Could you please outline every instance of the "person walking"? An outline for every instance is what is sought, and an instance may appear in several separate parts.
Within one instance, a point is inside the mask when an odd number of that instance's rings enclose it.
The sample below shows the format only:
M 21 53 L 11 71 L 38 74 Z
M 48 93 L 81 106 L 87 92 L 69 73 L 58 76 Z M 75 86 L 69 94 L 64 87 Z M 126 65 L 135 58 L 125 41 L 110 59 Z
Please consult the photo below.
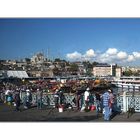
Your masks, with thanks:
M 109 106 L 110 96 L 108 91 L 104 92 L 102 96 L 103 108 L 104 119 L 105 121 L 109 121 L 110 119 L 110 107 Z

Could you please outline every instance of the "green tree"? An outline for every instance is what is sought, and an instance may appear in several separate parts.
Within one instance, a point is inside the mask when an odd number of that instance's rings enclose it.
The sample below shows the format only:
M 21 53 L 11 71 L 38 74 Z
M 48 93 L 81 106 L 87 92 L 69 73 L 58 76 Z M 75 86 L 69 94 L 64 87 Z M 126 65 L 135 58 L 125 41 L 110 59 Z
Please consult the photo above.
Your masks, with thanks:
M 28 63 L 32 62 L 31 61 L 31 59 L 29 58 L 25 58 L 25 61 Z
M 132 76 L 133 74 L 134 73 L 130 70 L 126 70 L 128 71 L 124 71 L 123 74 L 125 76 Z
M 60 62 L 63 61 L 59 58 L 55 58 L 54 62 Z
M 78 65 L 74 63 L 73 62 L 70 66 L 70 71 L 75 72 L 79 71 L 78 70 Z
M 59 76 L 60 75 L 60 71 L 56 66 L 53 70 L 54 75 Z
M 99 64 L 98 62 L 94 62 L 93 61 L 92 66 L 95 66 Z

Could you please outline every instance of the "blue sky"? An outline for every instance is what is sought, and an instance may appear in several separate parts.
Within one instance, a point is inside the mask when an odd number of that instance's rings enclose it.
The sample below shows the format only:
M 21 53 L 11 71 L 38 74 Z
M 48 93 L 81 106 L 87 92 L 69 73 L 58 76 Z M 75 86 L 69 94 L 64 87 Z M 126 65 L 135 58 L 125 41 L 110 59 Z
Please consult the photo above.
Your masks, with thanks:
M 121 65 L 125 64 L 134 65 L 140 65 L 140 19 L 130 18 L 68 18 L 15 18 L 7 18 L 2 19 L 1 17 L 0 22 L 0 59 L 18 59 L 28 57 L 32 57 L 33 54 L 43 51 L 47 56 L 47 51 L 49 47 L 50 53 L 49 57 L 52 58 L 60 57 L 64 59 L 72 61 L 79 60 L 85 60 L 102 62 L 113 63 L 117 63 Z

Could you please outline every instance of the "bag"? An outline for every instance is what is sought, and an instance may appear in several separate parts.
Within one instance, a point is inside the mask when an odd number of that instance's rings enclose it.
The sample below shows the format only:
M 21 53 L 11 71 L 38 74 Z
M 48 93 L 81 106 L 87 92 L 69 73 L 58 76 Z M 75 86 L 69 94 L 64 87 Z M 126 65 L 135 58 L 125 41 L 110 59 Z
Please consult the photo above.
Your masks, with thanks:
M 109 107 L 112 108 L 113 102 L 113 100 L 109 99 Z
M 96 106 L 94 105 L 92 105 L 90 110 L 92 111 L 96 110 Z
M 14 103 L 14 106 L 16 106 L 16 103 Z

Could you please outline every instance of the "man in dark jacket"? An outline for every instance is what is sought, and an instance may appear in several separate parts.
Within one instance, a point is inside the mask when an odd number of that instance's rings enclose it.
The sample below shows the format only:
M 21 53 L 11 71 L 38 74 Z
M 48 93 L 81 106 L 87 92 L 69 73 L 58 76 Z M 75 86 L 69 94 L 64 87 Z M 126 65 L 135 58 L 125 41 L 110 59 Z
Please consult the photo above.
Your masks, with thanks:
M 19 106 L 20 108 L 20 96 L 18 91 L 17 91 L 14 98 L 15 103 L 16 107 L 16 111 L 20 111 Z

